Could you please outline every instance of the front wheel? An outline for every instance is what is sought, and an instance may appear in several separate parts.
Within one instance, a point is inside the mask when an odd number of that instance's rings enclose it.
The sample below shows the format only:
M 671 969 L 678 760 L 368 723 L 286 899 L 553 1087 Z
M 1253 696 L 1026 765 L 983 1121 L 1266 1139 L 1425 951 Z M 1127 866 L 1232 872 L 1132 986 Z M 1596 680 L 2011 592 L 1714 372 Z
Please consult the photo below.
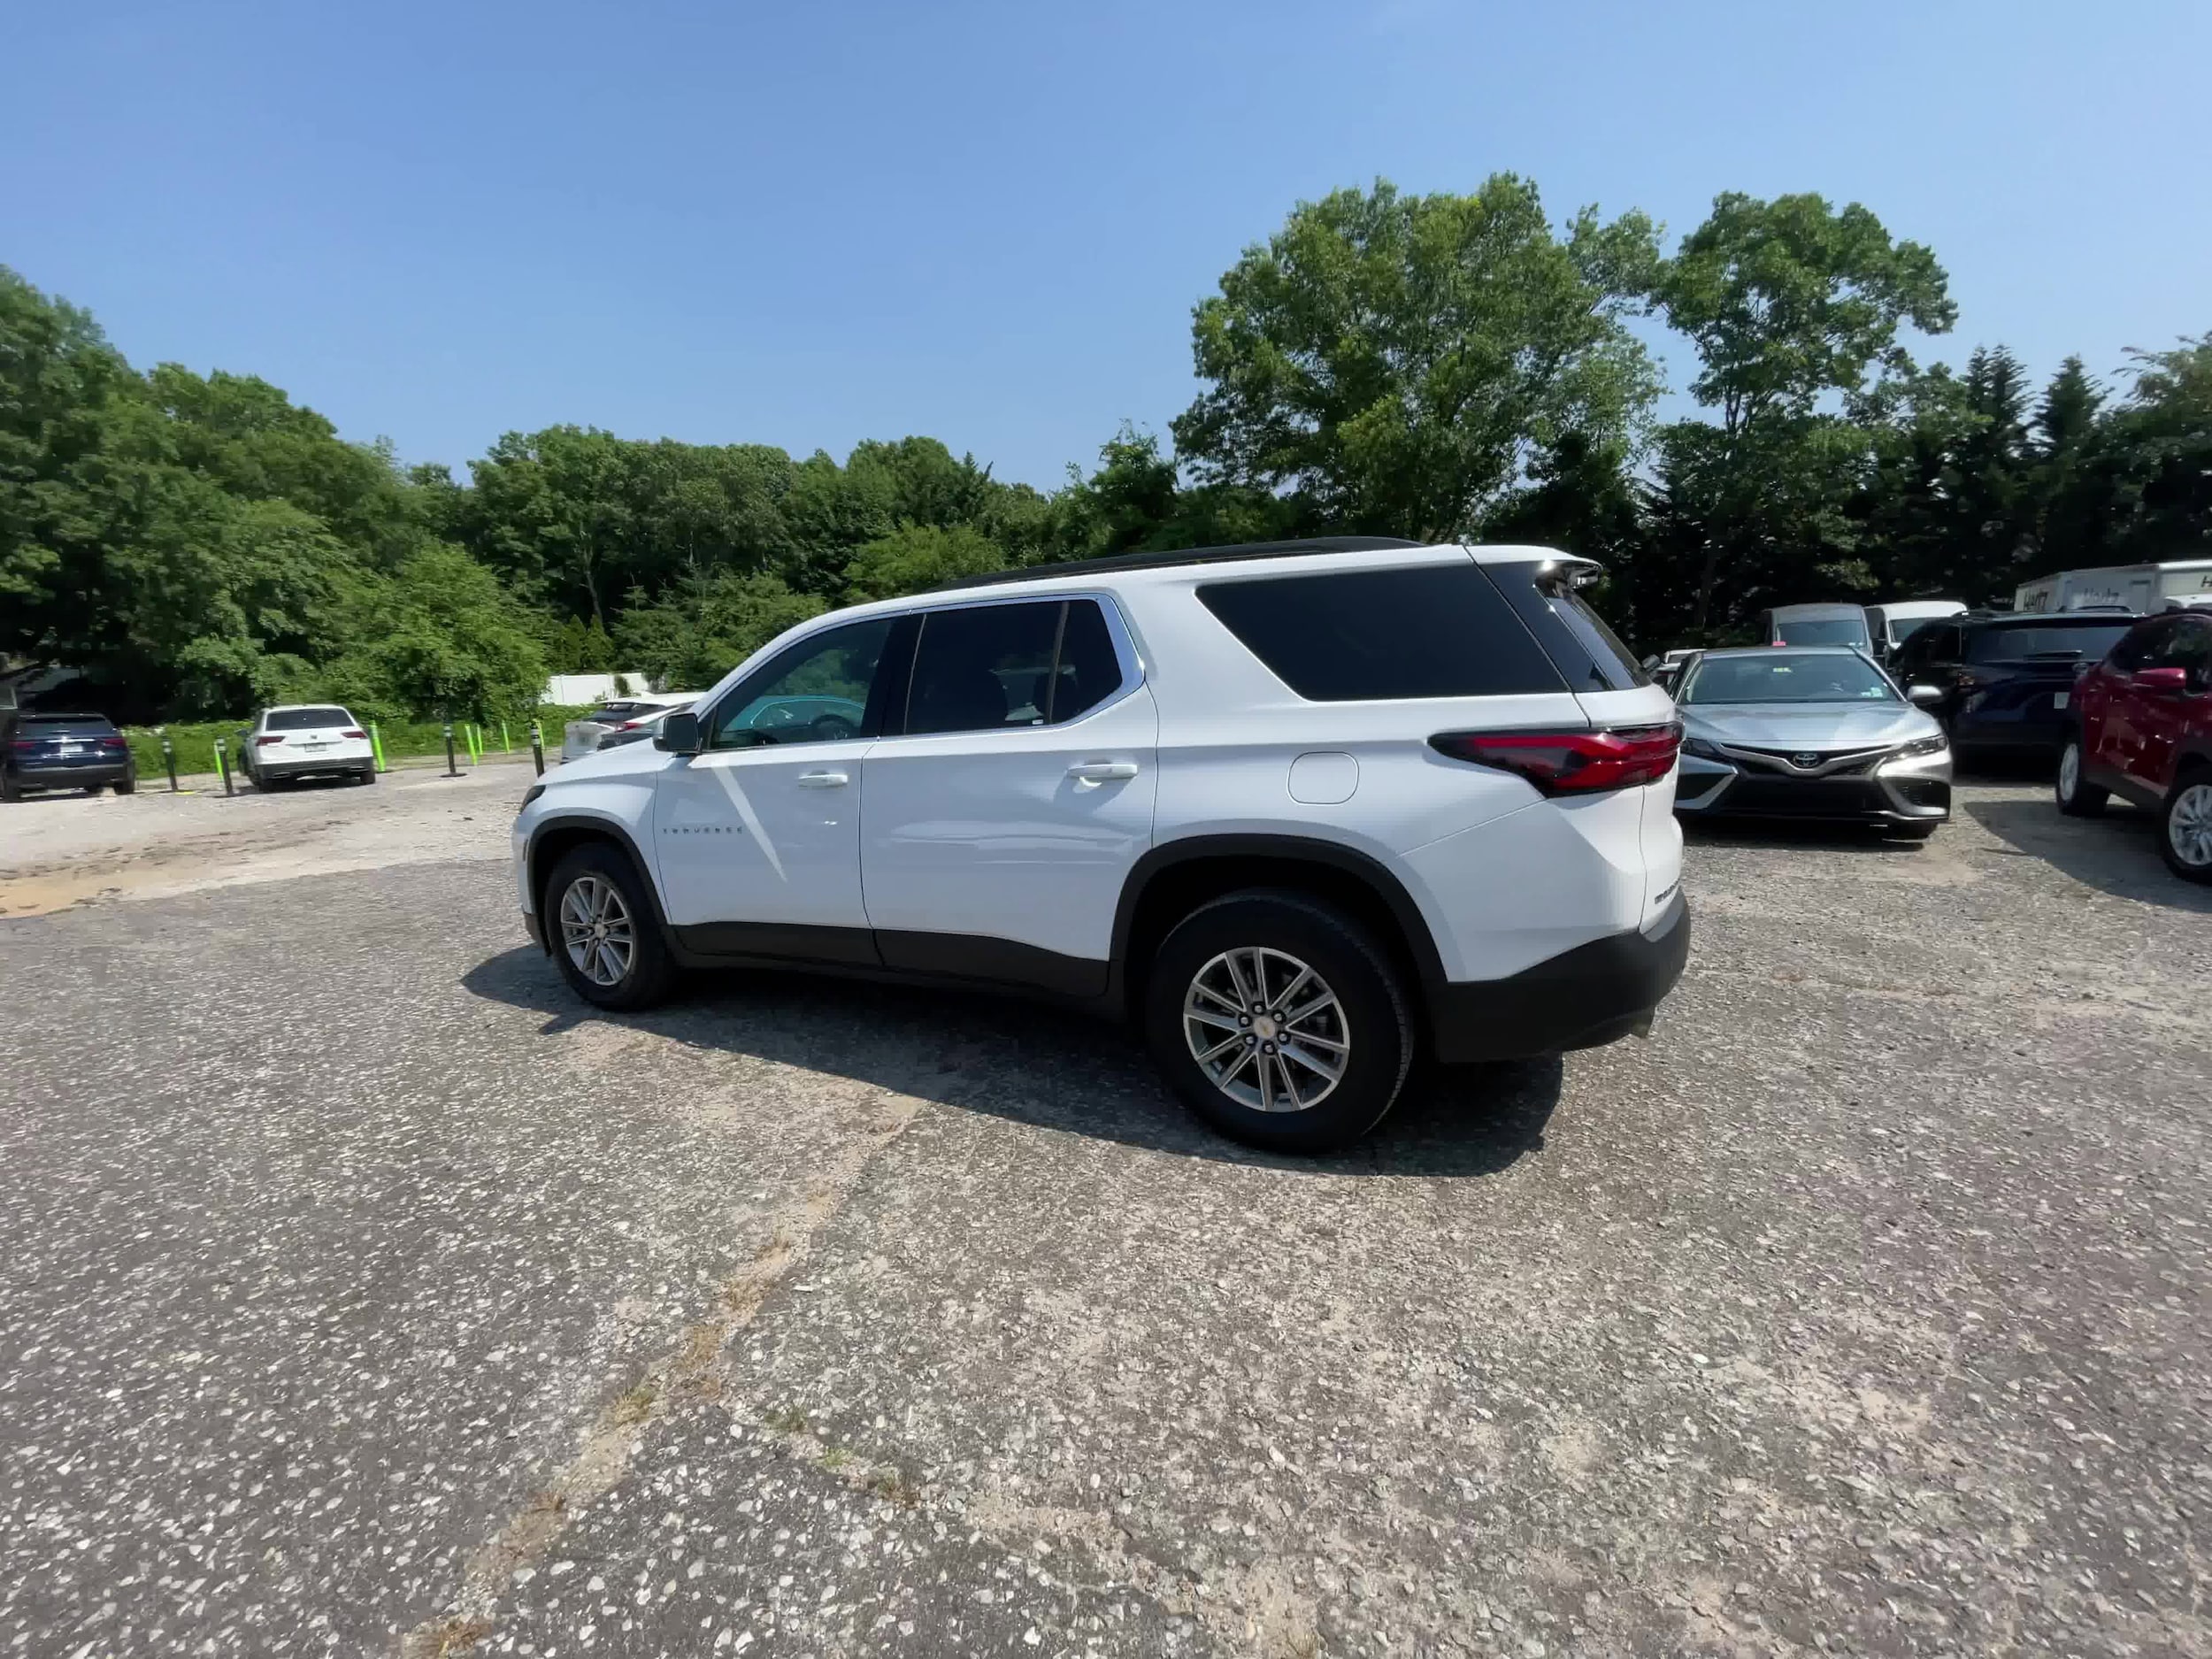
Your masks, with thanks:
M 1194 910 L 1168 934 L 1151 963 L 1145 1002 L 1148 1041 L 1158 1066 L 1183 1102 L 1216 1130 L 1248 1144 L 1271 1150 L 1310 1153 L 1341 1148 L 1366 1133 L 1389 1110 L 1402 1086 L 1414 1056 L 1413 1022 L 1399 972 L 1361 926 L 1332 906 L 1294 892 L 1255 890 L 1224 896 Z
M 2160 817 L 2160 849 L 2170 868 L 2183 878 L 2198 883 L 2212 883 L 2212 773 L 2200 770 L 2177 780 L 2164 800 Z
M 606 842 L 588 842 L 569 852 L 557 866 L 545 887 L 542 916 L 555 960 L 572 987 L 589 1002 L 612 1010 L 646 1008 L 664 995 L 675 971 L 643 887 L 627 857 Z
M 2082 747 L 2078 738 L 2069 738 L 2061 752 L 2055 787 L 2055 804 L 2062 814 L 2080 817 L 2094 816 L 2101 811 L 2108 799 L 2108 791 L 2085 781 Z

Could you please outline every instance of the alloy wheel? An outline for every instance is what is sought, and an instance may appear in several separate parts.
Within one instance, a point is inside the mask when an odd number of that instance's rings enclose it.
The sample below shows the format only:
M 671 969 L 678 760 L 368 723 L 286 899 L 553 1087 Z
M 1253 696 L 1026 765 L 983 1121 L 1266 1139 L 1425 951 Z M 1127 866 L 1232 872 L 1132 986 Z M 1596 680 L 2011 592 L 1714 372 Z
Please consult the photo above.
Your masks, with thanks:
M 2079 786 L 2081 757 L 2078 744 L 2070 742 L 2065 746 L 2060 760 L 2057 781 L 2057 794 L 2062 802 L 2072 800 Z
M 1199 969 L 1187 989 L 1181 1015 L 1190 1054 L 1217 1089 L 1247 1109 L 1271 1114 L 1309 1110 L 1327 1097 L 1341 1080 L 1350 1056 L 1350 1030 L 1341 1002 L 1316 970 L 1292 955 L 1263 947 L 1246 947 L 1218 954 Z
M 2168 840 L 2177 860 L 2193 869 L 2212 868 L 2212 783 L 2195 782 L 2181 789 L 2167 816 Z
M 634 956 L 636 941 L 632 918 L 617 887 L 601 875 L 583 874 L 570 884 L 563 895 L 559 910 L 564 948 L 576 970 L 593 983 L 602 987 L 615 987 L 629 972 Z

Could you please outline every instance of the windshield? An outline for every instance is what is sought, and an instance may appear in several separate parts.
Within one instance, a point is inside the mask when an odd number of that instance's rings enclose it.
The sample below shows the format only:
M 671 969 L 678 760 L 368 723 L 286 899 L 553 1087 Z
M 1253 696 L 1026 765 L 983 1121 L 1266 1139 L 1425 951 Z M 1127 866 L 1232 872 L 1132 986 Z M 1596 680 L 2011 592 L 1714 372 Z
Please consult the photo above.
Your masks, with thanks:
M 1705 657 L 1692 671 L 1676 697 L 1680 704 L 1722 704 L 1894 702 L 1897 695 L 1882 674 L 1862 658 L 1844 654 L 1774 651 L 1738 657 Z
M 1775 618 L 1772 629 L 1777 642 L 1793 645 L 1824 645 L 1866 646 L 1871 642 L 1863 617 L 1824 619 Z
M 2132 618 L 2120 619 L 1990 627 L 1972 634 L 1971 660 L 1979 662 L 2016 661 L 2042 658 L 2052 660 L 2101 659 L 2135 623 Z

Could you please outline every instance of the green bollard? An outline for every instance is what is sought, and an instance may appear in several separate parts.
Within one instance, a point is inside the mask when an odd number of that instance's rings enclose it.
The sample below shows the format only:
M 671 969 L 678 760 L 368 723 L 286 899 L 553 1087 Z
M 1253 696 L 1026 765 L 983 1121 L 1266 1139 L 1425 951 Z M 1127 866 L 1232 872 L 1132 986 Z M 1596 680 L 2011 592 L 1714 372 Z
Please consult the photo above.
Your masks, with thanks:
M 369 729 L 375 767 L 380 773 L 388 772 L 390 769 L 386 760 L 380 740 L 380 734 L 377 723 L 371 721 Z
M 503 752 L 512 754 L 513 747 L 507 723 L 503 718 L 500 724 Z

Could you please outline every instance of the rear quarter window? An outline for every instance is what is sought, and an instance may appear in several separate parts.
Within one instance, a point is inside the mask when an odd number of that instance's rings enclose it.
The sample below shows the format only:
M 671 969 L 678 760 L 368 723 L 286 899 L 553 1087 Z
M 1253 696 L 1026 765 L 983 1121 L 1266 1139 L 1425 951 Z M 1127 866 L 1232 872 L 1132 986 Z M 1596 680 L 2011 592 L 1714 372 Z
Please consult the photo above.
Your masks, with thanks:
M 1493 581 L 1471 560 L 1465 563 L 1209 583 L 1197 588 L 1197 597 L 1227 630 L 1298 696 L 1315 702 L 1373 701 L 1557 692 L 1568 688 L 1561 673 Z

